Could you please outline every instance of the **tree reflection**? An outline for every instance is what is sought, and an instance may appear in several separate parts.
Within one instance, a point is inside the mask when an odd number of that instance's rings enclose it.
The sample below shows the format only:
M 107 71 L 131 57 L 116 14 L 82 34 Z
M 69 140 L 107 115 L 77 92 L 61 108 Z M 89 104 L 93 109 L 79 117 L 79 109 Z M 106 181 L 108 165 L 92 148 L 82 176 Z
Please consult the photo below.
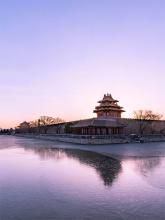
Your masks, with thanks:
M 160 165 L 161 161 L 161 158 L 159 157 L 149 157 L 147 158 L 142 158 L 137 160 L 136 163 L 136 167 L 140 172 L 143 176 L 147 176 L 149 172 L 150 173 L 153 172 L 155 168 L 156 168 Z
M 60 160 L 66 157 L 66 156 L 69 158 L 73 158 L 77 160 L 82 164 L 84 164 L 94 168 L 97 172 L 103 181 L 105 186 L 111 186 L 113 182 L 117 177 L 121 171 L 121 165 L 119 160 L 114 159 L 107 156 L 101 155 L 97 153 L 87 151 L 67 149 L 44 148 L 39 147 L 35 148 L 25 148 L 25 150 L 32 150 L 35 154 L 39 155 L 41 159 L 51 159 Z

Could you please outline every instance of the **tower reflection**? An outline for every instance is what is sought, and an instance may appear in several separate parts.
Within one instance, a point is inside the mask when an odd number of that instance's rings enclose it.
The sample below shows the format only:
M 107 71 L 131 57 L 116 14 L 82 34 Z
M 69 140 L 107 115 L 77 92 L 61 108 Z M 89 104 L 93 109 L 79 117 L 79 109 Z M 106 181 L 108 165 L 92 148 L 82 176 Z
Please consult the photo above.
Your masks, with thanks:
M 114 181 L 118 176 L 121 171 L 121 163 L 117 159 L 111 158 L 107 156 L 101 155 L 100 154 L 88 151 L 77 150 L 69 149 L 65 149 L 47 148 L 39 147 L 33 148 L 29 148 L 25 147 L 24 149 L 27 151 L 29 150 L 34 152 L 36 154 L 43 160 L 50 159 L 57 160 L 61 160 L 67 158 L 65 157 L 72 158 L 76 160 L 77 160 L 82 164 L 89 166 L 95 169 L 97 173 L 103 181 L 105 186 L 110 186 L 112 185 Z

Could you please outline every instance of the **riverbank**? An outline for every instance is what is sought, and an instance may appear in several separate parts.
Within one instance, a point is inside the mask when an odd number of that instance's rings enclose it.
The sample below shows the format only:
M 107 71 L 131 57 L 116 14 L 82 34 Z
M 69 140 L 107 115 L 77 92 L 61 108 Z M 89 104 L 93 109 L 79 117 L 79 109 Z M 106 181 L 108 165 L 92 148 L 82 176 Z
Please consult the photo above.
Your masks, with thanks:
M 54 141 L 58 141 L 62 142 L 78 144 L 87 145 L 98 145 L 115 144 L 119 144 L 136 143 L 140 143 L 159 142 L 165 142 L 165 136 L 163 135 L 146 135 L 142 137 L 120 135 L 106 136 L 98 136 L 82 135 L 60 134 L 56 135 L 46 134 L 16 134 L 16 136 L 32 138 L 46 140 Z
M 161 142 L 143 143 L 134 143 L 120 144 L 94 145 L 86 144 L 86 145 L 71 143 L 62 142 L 53 140 L 53 141 L 48 140 L 40 138 L 40 139 L 33 136 L 26 135 L 22 136 L 18 135 L 17 136 L 13 136 L 11 137 L 16 137 L 19 143 L 27 143 L 25 147 L 31 147 L 31 145 L 37 147 L 37 148 L 44 145 L 45 147 L 52 148 L 73 149 L 77 149 L 87 151 L 95 152 L 104 155 L 112 157 L 117 158 L 140 157 L 165 157 L 165 142 Z

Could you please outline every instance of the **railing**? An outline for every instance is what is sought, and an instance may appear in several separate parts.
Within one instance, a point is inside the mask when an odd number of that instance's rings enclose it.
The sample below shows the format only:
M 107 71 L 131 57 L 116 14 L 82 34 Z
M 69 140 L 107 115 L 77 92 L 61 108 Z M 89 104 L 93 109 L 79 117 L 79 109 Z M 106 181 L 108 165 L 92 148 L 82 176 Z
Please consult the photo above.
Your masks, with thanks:
M 83 135 L 67 134 L 40 134 L 41 136 L 45 136 L 60 137 L 71 138 L 86 139 L 116 139 L 114 138 L 124 139 L 128 137 L 127 135 L 117 134 L 119 135 Z
M 165 139 L 165 135 L 161 134 L 154 134 L 138 136 L 139 135 L 135 136 L 127 135 L 123 134 L 107 135 L 85 135 L 69 134 L 42 134 L 30 133 L 26 133 L 21 135 L 37 136 L 54 137 L 68 138 L 85 139 L 117 139 L 130 140 L 131 141 L 135 140 L 139 141 L 144 139 L 161 138 Z

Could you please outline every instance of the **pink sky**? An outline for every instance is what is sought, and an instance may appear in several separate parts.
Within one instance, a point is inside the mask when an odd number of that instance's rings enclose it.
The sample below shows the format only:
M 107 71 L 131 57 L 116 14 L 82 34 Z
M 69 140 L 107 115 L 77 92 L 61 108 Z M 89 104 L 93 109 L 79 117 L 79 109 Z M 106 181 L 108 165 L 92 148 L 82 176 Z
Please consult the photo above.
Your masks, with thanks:
M 42 115 L 47 115 L 55 117 L 60 117 L 66 120 L 75 120 L 96 116 L 92 113 L 98 101 L 103 97 L 104 93 L 110 93 L 121 102 L 118 103 L 127 111 L 122 115 L 125 117 L 132 117 L 132 111 L 139 109 L 150 109 L 163 115 L 165 111 L 164 96 L 165 66 L 164 58 L 165 56 L 165 16 L 164 12 L 165 8 L 165 1 L 134 1 L 128 0 L 124 1 L 120 0 L 116 1 L 107 0 L 101 1 L 97 0 L 85 1 L 48 1 L 40 0 L 24 2 L 17 0 L 13 1 L 9 0 L 1 4 L 0 10 L 1 24 L 0 31 L 1 35 L 0 46 L 0 71 L 1 75 L 0 84 L 0 98 L 1 102 L 0 115 L 0 127 L 13 127 L 25 120 L 32 120 L 37 118 Z

